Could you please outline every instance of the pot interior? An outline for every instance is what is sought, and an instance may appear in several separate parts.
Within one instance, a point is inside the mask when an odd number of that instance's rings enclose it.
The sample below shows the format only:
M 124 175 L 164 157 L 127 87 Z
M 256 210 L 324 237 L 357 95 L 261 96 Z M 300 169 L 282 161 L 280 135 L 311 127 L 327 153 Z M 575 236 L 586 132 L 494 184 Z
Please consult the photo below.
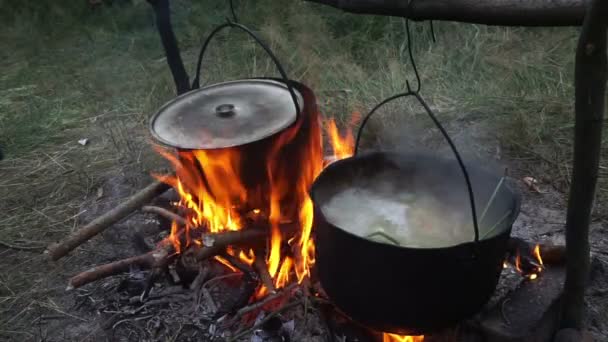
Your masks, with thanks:
M 378 242 L 412 248 L 441 248 L 454 246 L 474 241 L 474 229 L 468 192 L 463 175 L 456 161 L 429 155 L 388 152 L 372 152 L 337 161 L 326 168 L 316 180 L 312 188 L 312 199 L 328 223 L 351 234 Z M 509 229 L 518 214 L 519 196 L 502 177 L 477 167 L 467 166 L 473 189 L 477 213 L 480 240 L 492 238 Z

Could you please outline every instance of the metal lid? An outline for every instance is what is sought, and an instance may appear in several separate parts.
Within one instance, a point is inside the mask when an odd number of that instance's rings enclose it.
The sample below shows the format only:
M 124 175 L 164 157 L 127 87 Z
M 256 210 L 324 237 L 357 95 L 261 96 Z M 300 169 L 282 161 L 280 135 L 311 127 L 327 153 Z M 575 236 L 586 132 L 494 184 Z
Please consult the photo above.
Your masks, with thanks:
M 214 149 L 238 146 L 263 139 L 281 131 L 293 123 L 297 118 L 296 108 L 287 86 L 283 83 L 265 79 L 247 79 L 214 84 L 182 95 L 164 105 L 151 119 L 150 127 L 153 137 L 163 144 L 182 149 Z M 299 106 L 303 107 L 301 94 L 294 88 Z

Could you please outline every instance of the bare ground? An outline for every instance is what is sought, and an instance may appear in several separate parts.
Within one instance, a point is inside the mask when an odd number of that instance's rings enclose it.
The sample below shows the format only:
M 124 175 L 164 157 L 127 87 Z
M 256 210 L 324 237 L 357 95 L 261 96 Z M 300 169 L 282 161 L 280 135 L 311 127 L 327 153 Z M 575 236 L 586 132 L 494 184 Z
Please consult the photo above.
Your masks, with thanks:
M 170 302 L 144 306 L 140 303 L 129 301 L 135 294 L 116 289 L 125 279 L 142 280 L 144 273 L 134 270 L 129 274 L 98 282 L 68 293 L 65 289 L 69 277 L 92 266 L 142 253 L 141 244 L 134 243 L 139 236 L 158 236 L 158 222 L 152 217 L 137 213 L 106 231 L 58 262 L 47 262 L 40 253 L 46 244 L 63 236 L 67 227 L 74 229 L 114 206 L 149 181 L 146 159 L 157 160 L 143 134 L 132 134 L 129 148 L 115 138 L 126 132 L 141 132 L 142 127 L 136 123 L 118 133 L 99 129 L 105 123 L 93 122 L 84 130 L 91 141 L 84 147 L 75 143 L 66 147 L 64 151 L 26 156 L 21 160 L 4 161 L 0 166 L 9 176 L 3 185 L 5 189 L 15 185 L 3 207 L 7 215 L 3 241 L 11 241 L 0 246 L 0 339 L 31 341 L 108 341 L 161 340 L 174 341 L 207 340 L 213 322 L 203 308 L 193 315 L 191 294 L 177 293 Z M 468 127 L 453 134 L 458 145 L 473 140 L 477 141 L 472 155 L 509 168 L 509 174 L 515 181 L 529 175 L 538 179 L 541 193 L 536 193 L 519 181 L 523 197 L 521 212 L 512 234 L 534 241 L 550 241 L 563 244 L 565 218 L 564 179 L 544 176 L 545 164 L 537 159 L 524 159 L 500 150 L 498 143 L 485 134 L 486 130 L 465 120 L 454 123 L 458 127 Z M 594 259 L 591 282 L 587 292 L 587 328 L 598 341 L 608 340 L 608 252 L 608 225 L 596 220 L 591 229 L 591 243 Z M 286 315 L 285 322 L 295 322 L 293 341 L 323 340 L 324 331 L 318 315 L 313 312 L 304 318 L 301 310 L 292 310 Z M 98 144 L 98 148 L 116 148 L 115 157 L 100 175 L 91 179 L 85 170 L 109 164 L 103 160 L 96 160 L 94 150 Z M 230 299 L 231 287 L 222 283 L 223 288 L 215 289 L 219 304 Z M 161 293 L 166 290 L 166 286 L 156 289 Z M 118 163 L 121 168 L 111 167 L 112 163 Z M 27 165 L 28 174 L 20 163 Z

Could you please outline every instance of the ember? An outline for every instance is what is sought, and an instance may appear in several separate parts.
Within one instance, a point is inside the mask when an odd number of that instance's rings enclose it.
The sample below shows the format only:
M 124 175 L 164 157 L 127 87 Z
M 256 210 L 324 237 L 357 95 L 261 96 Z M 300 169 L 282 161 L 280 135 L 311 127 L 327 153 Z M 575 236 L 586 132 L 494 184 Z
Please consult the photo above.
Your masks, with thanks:
M 423 342 L 424 340 L 424 336 L 416 336 L 400 335 L 385 333 L 383 335 L 383 342 Z
M 516 251 L 513 264 L 515 270 L 524 277 L 530 280 L 536 280 L 544 269 L 544 265 L 543 260 L 541 256 L 540 244 L 536 244 L 532 251 L 531 251 L 530 255 L 523 255 L 522 257 L 522 253 L 518 248 Z M 503 267 L 508 267 L 508 264 L 505 260 Z

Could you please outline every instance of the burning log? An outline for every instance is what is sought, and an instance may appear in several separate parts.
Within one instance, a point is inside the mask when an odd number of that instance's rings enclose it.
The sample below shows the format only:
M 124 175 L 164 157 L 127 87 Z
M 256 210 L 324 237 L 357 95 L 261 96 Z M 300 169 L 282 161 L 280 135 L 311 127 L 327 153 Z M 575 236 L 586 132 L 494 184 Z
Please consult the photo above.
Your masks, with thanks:
M 531 243 L 519 238 L 511 238 L 508 243 L 509 260 L 514 259 L 518 254 L 523 268 L 526 268 L 526 265 L 538 266 L 539 261 L 535 251 L 538 248 L 539 253 L 543 263 L 551 265 L 562 265 L 566 260 L 566 247 L 562 245 L 536 244 Z
M 145 212 L 149 213 L 153 213 L 165 218 L 171 221 L 173 221 L 181 225 L 186 225 L 186 220 L 182 217 L 164 208 L 159 207 L 150 205 L 147 205 L 142 207 L 142 211 Z
M 259 283 L 256 273 L 247 265 L 242 262 L 237 258 L 224 252 L 223 256 L 226 260 L 243 274 L 239 294 L 236 298 L 236 300 L 229 308 L 216 312 L 215 317 L 221 317 L 233 312 L 247 304 L 254 294 Z
M 264 254 L 260 249 L 256 249 L 254 262 L 253 265 L 254 268 L 258 274 L 262 283 L 267 290 L 272 293 L 276 291 L 272 278 L 269 272 L 265 262 Z
M 156 181 L 151 184 L 131 197 L 126 201 L 104 214 L 98 217 L 82 228 L 72 233 L 62 241 L 49 245 L 44 253 L 48 255 L 51 260 L 55 261 L 61 258 L 80 245 L 102 232 L 110 226 L 118 222 L 146 203 L 168 190 L 170 186 L 159 181 Z
M 166 263 L 170 255 L 171 247 L 168 245 L 163 248 L 140 255 L 120 260 L 107 264 L 94 267 L 73 277 L 69 281 L 68 286 L 66 290 L 72 290 L 97 280 L 121 273 L 128 272 L 134 265 L 146 269 L 150 268 L 163 267 Z
M 231 231 L 214 234 L 208 234 L 203 239 L 209 244 L 205 246 L 201 246 L 195 245 L 185 253 L 191 253 L 197 261 L 201 261 L 222 253 L 225 251 L 227 246 L 252 247 L 259 243 L 263 243 L 268 237 L 268 231 L 260 229 L 245 229 L 237 231 Z
M 67 289 L 69 290 L 80 287 L 91 282 L 111 276 L 129 271 L 131 267 L 136 266 L 146 269 L 154 268 L 159 270 L 164 268 L 172 254 L 173 247 L 170 243 L 158 249 L 138 256 L 137 256 L 94 267 L 71 278 Z M 203 247 L 195 246 L 188 250 L 186 256 L 192 256 L 199 262 L 224 252 L 228 246 L 249 246 L 257 244 L 264 240 L 268 235 L 267 231 L 259 229 L 246 229 L 238 231 L 231 231 L 207 235 L 207 241 L 212 241 L 212 245 Z

